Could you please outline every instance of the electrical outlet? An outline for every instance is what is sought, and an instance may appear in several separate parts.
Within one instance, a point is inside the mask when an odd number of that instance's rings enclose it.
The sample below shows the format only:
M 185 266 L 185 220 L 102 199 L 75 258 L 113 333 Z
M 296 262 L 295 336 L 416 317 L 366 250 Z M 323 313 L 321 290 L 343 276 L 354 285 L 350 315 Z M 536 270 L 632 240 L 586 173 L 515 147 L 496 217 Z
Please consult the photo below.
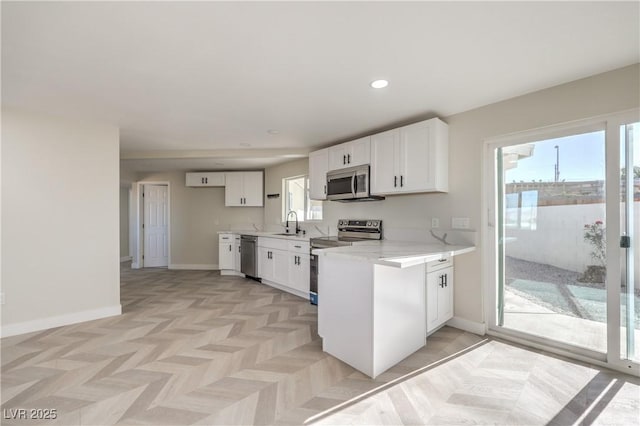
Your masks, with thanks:
M 462 217 L 452 217 L 451 222 L 451 227 L 454 229 L 468 229 L 470 226 L 470 218 Z
M 431 219 L 431 225 L 432 229 L 434 229 L 439 228 L 440 224 L 439 222 L 439 218 L 435 217 Z

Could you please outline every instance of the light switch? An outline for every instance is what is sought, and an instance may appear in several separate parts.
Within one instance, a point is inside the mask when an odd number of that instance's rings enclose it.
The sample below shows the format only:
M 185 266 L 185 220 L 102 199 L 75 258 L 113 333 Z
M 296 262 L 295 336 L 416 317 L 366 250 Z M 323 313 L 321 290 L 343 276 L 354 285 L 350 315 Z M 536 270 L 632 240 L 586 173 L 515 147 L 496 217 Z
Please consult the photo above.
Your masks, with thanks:
M 439 223 L 439 218 L 435 217 L 431 219 L 431 225 L 432 229 L 434 229 L 439 228 L 440 224 Z

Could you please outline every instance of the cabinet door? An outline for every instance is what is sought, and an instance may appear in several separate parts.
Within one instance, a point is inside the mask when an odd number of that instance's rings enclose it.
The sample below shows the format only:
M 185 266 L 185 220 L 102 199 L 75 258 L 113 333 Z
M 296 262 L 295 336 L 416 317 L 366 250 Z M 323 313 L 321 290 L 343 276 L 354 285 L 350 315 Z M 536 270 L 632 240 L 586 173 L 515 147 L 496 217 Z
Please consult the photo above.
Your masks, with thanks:
M 409 191 L 414 192 L 434 189 L 433 174 L 430 158 L 433 155 L 434 145 L 431 135 L 431 127 L 429 122 L 422 122 L 400 128 L 399 172 L 402 182 L 401 191 Z
M 244 199 L 242 205 L 245 206 L 263 206 L 263 172 L 243 172 L 243 195 Z
M 289 279 L 289 254 L 287 251 L 274 249 L 270 249 L 272 253 L 273 271 L 273 276 L 271 280 L 276 283 L 284 285 L 288 285 Z
M 234 242 L 233 246 L 234 258 L 234 270 L 238 272 L 241 272 L 241 245 Z
M 333 146 L 329 148 L 329 170 L 334 170 L 344 168 L 349 166 L 347 162 L 348 145 L 345 143 L 339 145 Z
M 241 206 L 243 199 L 243 172 L 232 172 L 226 173 L 225 180 L 225 206 Z
M 370 164 L 371 160 L 371 137 L 367 136 L 350 142 L 348 143 L 347 158 L 347 162 L 348 166 L 354 166 L 361 165 Z
M 328 149 L 324 149 L 322 150 L 313 152 L 309 154 L 309 186 L 310 198 L 314 200 L 326 200 L 326 174 L 329 169 L 329 156 Z
M 186 177 L 185 184 L 188 187 L 200 187 L 205 186 L 205 173 L 186 173 Z
M 371 136 L 371 170 L 370 181 L 372 194 L 387 194 L 399 191 L 399 178 L 396 164 L 397 160 L 398 130 L 389 131 Z
M 308 293 L 310 288 L 310 260 L 308 255 L 297 253 L 290 253 L 289 258 L 289 287 L 304 293 Z
M 225 186 L 225 173 L 221 172 L 194 172 L 192 173 L 186 173 L 186 181 L 185 185 L 188 187 L 206 187 Z
M 439 325 L 438 318 L 438 311 L 439 281 L 441 273 L 438 271 L 426 275 L 426 325 L 427 333 L 429 333 Z
M 205 181 L 205 186 L 212 187 L 225 187 L 225 172 L 208 172 L 202 174 Z
M 235 254 L 233 251 L 233 242 L 219 244 L 219 269 L 230 270 L 235 270 Z
M 443 276 L 444 287 L 438 286 L 438 322 L 441 324 L 445 322 L 453 317 L 453 268 L 446 268 L 437 274 Z
M 258 249 L 258 273 L 259 277 L 265 280 L 273 280 L 273 261 L 270 254 L 271 253 L 271 249 L 260 247 Z

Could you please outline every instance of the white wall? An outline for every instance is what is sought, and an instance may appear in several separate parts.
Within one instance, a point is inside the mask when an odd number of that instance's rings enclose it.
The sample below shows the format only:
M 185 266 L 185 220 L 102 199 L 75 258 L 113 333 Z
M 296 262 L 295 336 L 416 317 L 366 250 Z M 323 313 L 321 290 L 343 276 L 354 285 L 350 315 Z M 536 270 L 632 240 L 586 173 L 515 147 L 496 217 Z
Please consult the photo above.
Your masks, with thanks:
M 282 179 L 286 177 L 291 177 L 304 175 L 308 175 L 308 158 L 304 158 L 273 166 L 265 171 L 265 197 L 264 222 L 266 229 L 282 231 L 282 211 L 284 199 L 284 195 L 282 185 Z M 266 194 L 280 194 L 280 198 L 266 198 Z
M 217 268 L 218 262 L 218 237 L 217 232 L 232 229 L 253 229 L 253 225 L 263 228 L 264 212 L 262 207 L 225 207 L 224 192 L 224 187 L 215 187 L 197 188 L 185 186 L 185 172 L 167 172 L 163 173 L 139 173 L 139 182 L 170 182 L 171 258 L 171 267 Z
M 2 290 L 5 294 L 5 304 L 2 310 L 2 332 L 3 336 L 93 319 L 120 313 L 118 194 L 119 182 L 119 129 L 110 126 L 67 120 L 2 109 Z

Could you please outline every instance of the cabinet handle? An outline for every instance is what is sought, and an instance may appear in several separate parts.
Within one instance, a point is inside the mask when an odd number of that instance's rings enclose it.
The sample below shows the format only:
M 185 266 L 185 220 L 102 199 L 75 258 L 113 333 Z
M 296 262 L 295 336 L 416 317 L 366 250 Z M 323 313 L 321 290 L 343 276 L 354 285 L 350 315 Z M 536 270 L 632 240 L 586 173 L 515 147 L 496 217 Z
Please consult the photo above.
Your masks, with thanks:
M 240 254 L 241 250 L 241 246 L 238 246 L 238 251 Z
M 326 196 L 327 192 L 327 186 L 325 183 L 324 188 L 324 193 Z
M 343 165 L 347 164 L 346 163 L 346 155 L 343 155 Z
M 297 248 L 301 248 L 301 246 L 300 245 L 296 245 L 293 247 Z
M 208 184 L 208 177 L 205 177 L 205 184 Z
M 347 154 L 347 163 L 350 164 L 351 162 L 350 158 L 350 154 Z
M 201 183 L 204 184 L 204 179 L 203 176 L 201 179 Z
M 397 187 L 397 176 L 394 176 L 394 187 Z
M 230 244 L 229 247 L 229 251 L 232 251 L 232 248 Z
M 403 187 L 403 177 L 401 174 L 400 179 L 400 186 Z

